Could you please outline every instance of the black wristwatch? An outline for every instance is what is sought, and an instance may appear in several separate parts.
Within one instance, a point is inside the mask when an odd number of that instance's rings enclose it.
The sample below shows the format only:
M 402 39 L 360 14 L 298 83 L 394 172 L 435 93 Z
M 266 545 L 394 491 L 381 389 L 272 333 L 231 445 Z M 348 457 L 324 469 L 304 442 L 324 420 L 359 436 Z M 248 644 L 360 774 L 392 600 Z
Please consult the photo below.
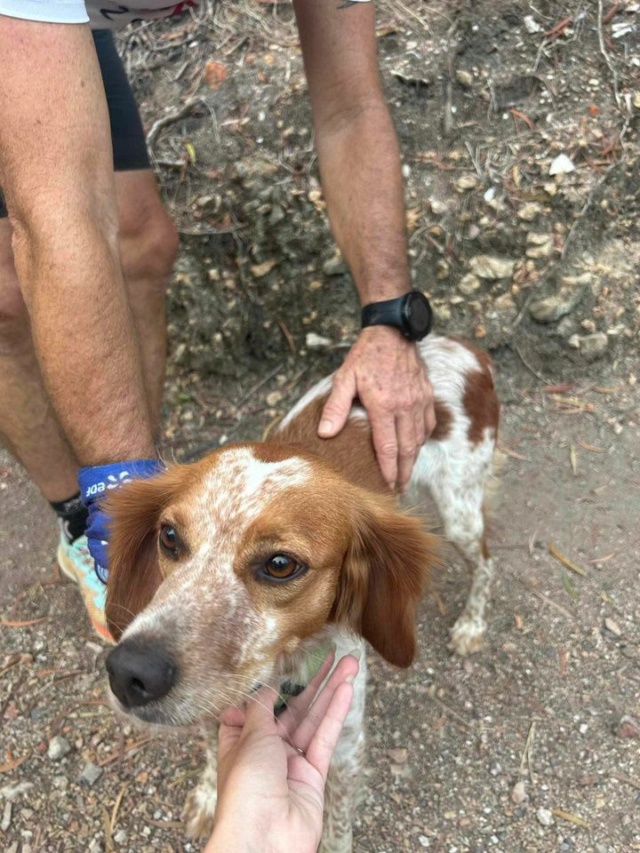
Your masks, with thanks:
M 367 304 L 363 307 L 361 315 L 362 329 L 375 325 L 386 325 L 399 329 L 407 339 L 414 341 L 420 341 L 428 334 L 432 326 L 433 313 L 428 299 L 420 292 L 415 289 L 402 296 L 394 299 Z

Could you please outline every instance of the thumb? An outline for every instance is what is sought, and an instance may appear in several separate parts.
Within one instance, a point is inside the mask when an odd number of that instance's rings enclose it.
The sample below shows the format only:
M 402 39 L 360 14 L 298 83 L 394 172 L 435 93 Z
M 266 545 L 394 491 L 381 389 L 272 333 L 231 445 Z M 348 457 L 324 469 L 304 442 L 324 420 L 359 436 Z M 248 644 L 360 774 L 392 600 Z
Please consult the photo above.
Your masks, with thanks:
M 345 374 L 338 373 L 334 378 L 331 393 L 323 409 L 318 429 L 318 435 L 322 438 L 331 438 L 338 434 L 344 426 L 349 416 L 353 401 L 357 393 L 356 377 L 352 371 Z

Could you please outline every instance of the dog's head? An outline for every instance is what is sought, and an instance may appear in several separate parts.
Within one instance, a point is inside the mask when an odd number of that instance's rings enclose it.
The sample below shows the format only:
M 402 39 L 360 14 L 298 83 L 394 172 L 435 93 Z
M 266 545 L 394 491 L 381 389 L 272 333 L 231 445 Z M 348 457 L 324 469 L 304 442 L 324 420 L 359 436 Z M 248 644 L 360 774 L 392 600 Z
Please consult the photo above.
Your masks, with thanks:
M 106 611 L 110 629 L 119 642 L 106 661 L 112 690 L 124 710 L 147 722 L 182 725 L 217 716 L 226 707 L 240 703 L 260 684 L 274 684 L 304 642 L 332 622 L 365 637 L 384 658 L 398 666 L 409 666 L 415 654 L 415 612 L 435 558 L 436 542 L 416 518 L 397 510 L 391 498 L 379 496 L 350 484 L 331 466 L 292 447 L 253 444 L 224 447 L 195 464 L 175 466 L 153 480 L 132 482 L 110 497 L 107 509 L 113 518 Z

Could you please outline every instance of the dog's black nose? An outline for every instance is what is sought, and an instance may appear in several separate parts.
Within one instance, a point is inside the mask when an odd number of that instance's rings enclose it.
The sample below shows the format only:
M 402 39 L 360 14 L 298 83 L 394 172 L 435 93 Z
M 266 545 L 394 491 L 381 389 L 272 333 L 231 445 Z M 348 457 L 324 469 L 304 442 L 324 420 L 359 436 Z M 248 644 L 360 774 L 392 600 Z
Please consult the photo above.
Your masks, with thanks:
M 156 644 L 145 642 L 126 640 L 110 652 L 106 660 L 106 666 L 112 691 L 125 708 L 132 708 L 146 705 L 167 695 L 176 681 L 177 669 L 172 659 L 167 652 Z

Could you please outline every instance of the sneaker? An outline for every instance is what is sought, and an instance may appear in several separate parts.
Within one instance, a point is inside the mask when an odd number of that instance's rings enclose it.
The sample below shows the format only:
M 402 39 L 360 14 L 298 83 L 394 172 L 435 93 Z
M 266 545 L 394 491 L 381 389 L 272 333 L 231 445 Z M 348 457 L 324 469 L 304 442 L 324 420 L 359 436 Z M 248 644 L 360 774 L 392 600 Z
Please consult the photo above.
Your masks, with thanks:
M 116 644 L 107 626 L 105 612 L 106 587 L 97 577 L 94 566 L 94 561 L 89 552 L 87 544 L 87 537 L 83 536 L 70 543 L 62 532 L 57 553 L 57 558 L 61 571 L 78 586 L 94 630 L 103 641 L 112 644 Z

